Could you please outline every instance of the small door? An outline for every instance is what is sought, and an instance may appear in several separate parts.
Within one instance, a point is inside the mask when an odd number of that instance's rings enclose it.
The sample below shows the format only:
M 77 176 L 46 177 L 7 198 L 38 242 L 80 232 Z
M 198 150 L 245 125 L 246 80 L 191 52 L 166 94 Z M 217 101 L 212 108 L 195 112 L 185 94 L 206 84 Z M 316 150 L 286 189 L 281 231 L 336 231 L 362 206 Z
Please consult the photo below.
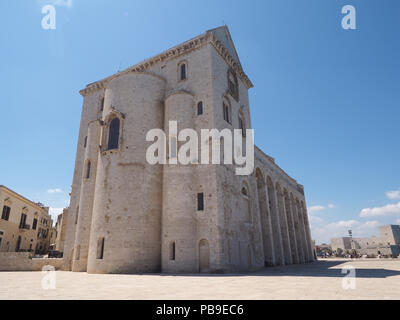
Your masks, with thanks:
M 209 272 L 210 268 L 210 250 L 208 241 L 206 239 L 202 239 L 199 243 L 199 268 L 200 272 Z

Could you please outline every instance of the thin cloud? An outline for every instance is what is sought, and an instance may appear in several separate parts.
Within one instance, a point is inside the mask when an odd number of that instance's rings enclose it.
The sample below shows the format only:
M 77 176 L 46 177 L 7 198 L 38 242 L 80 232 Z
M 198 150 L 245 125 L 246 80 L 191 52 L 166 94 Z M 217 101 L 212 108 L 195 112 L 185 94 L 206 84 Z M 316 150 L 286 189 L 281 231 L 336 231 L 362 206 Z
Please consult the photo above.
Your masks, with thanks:
M 325 209 L 325 207 L 320 205 L 315 205 L 317 206 L 312 206 L 308 208 L 308 212 L 311 213 L 321 211 Z
M 312 237 L 319 243 L 322 242 L 329 243 L 331 238 L 341 237 L 348 236 L 348 231 L 352 229 L 353 236 L 358 237 L 369 237 L 373 235 L 378 233 L 378 227 L 383 224 L 376 220 L 362 222 L 354 219 L 348 220 L 342 220 L 334 222 L 327 222 L 320 218 L 316 217 L 310 218 L 311 230 Z
M 390 191 L 386 192 L 386 196 L 390 199 L 392 200 L 396 200 L 400 199 L 400 190 L 393 190 L 395 191 Z
M 373 217 L 397 215 L 400 215 L 400 202 L 396 203 L 398 204 L 389 204 L 381 207 L 367 208 L 362 209 L 360 213 L 360 217 Z
M 311 213 L 320 211 L 324 210 L 328 208 L 330 209 L 335 208 L 335 205 L 333 204 L 328 204 L 328 206 L 318 205 L 312 206 L 307 208 L 308 212 Z
M 52 194 L 57 193 L 63 193 L 63 191 L 61 189 L 57 188 L 53 189 L 48 189 L 47 192 Z

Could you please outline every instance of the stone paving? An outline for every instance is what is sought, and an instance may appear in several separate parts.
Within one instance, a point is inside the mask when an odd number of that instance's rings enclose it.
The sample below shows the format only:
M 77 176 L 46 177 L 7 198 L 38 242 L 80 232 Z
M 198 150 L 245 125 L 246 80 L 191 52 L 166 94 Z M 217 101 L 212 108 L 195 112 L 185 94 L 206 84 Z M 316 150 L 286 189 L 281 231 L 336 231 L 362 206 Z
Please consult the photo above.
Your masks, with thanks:
M 41 272 L 0 272 L 0 299 L 136 299 L 159 299 L 163 300 L 174 299 L 326 299 L 400 299 L 400 259 L 379 259 L 351 260 L 325 259 L 310 264 L 268 268 L 261 271 L 247 274 L 201 275 L 196 274 L 188 275 L 169 275 L 165 274 L 143 275 L 105 275 L 56 271 L 56 290 L 43 290 L 41 283 L 45 275 Z M 344 266 L 352 266 L 356 268 L 355 288 L 343 289 L 343 281 L 347 287 L 351 287 L 351 281 L 343 280 L 346 275 L 341 271 Z

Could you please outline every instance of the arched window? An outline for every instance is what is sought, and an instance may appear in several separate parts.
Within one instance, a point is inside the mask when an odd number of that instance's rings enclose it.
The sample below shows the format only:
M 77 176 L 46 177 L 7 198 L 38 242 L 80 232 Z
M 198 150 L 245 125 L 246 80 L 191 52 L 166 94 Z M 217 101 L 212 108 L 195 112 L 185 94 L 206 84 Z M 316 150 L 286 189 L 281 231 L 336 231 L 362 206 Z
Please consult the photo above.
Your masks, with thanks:
M 229 69 L 228 72 L 228 88 L 229 92 L 233 98 L 237 101 L 238 101 L 239 97 L 238 82 L 237 77 L 235 73 L 232 69 Z
M 241 130 L 243 138 L 244 137 L 246 137 L 246 130 L 245 123 L 243 115 L 239 115 L 239 119 L 238 117 L 239 123 L 239 129 Z
M 248 193 L 246 187 L 243 187 L 242 190 L 242 195 L 247 196 L 248 196 Z
M 176 245 L 174 241 L 170 243 L 169 254 L 170 261 L 171 260 L 175 260 L 176 249 Z
M 186 80 L 187 78 L 187 72 L 186 63 L 182 63 L 180 66 L 179 71 L 180 69 L 180 80 L 183 81 L 181 80 Z
M 89 179 L 90 178 L 91 168 L 91 162 L 89 161 L 87 161 L 86 175 L 86 179 Z
M 223 107 L 223 116 L 224 120 L 230 124 L 231 124 L 231 107 L 229 101 L 225 98 L 222 105 Z
M 203 103 L 201 100 L 199 103 L 198 101 L 197 108 L 197 113 L 198 115 L 202 115 L 203 113 Z
M 110 123 L 109 127 L 108 144 L 108 150 L 117 149 L 118 149 L 119 145 L 120 124 L 120 121 L 118 117 L 115 117 Z

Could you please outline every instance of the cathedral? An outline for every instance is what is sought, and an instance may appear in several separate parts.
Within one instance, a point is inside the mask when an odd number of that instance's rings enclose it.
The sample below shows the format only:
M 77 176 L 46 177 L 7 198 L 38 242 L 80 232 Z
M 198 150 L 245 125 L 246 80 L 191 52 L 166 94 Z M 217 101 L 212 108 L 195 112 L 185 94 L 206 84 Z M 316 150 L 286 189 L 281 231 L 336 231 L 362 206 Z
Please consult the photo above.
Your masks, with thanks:
M 313 248 L 303 186 L 284 172 L 271 157 L 255 146 L 254 151 L 254 170 L 248 175 L 236 175 L 235 164 L 150 164 L 146 158 L 147 149 L 153 142 L 147 141 L 146 134 L 153 129 L 168 130 L 170 121 L 176 121 L 179 129 L 190 128 L 198 132 L 203 129 L 241 129 L 244 133 L 251 128 L 248 90 L 254 86 L 242 68 L 227 25 L 212 30 L 102 80 L 87 85 L 80 93 L 83 97 L 83 103 L 64 248 L 64 269 L 77 272 L 100 273 L 192 273 L 207 272 L 222 273 L 255 271 L 268 266 L 307 263 L 314 260 Z

